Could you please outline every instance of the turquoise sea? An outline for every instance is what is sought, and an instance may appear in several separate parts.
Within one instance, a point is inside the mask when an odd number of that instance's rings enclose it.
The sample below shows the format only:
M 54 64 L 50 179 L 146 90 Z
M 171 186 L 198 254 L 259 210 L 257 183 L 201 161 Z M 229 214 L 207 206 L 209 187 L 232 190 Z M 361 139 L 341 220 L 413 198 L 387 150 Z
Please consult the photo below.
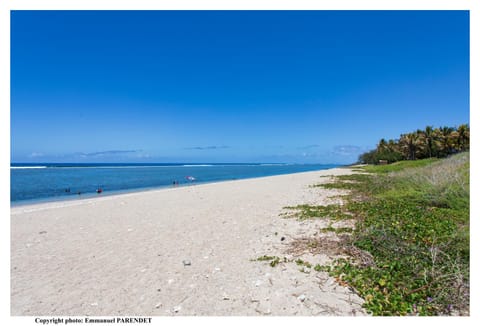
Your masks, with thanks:
M 194 184 L 205 183 L 294 173 L 328 169 L 337 165 L 305 164 L 197 164 L 172 163 L 162 164 L 62 164 L 55 163 L 31 164 L 11 163 L 11 204 L 14 205 L 40 202 L 82 198 L 96 196 L 103 196 L 125 192 L 170 187 L 179 187 Z M 101 188 L 101 193 L 96 192 Z

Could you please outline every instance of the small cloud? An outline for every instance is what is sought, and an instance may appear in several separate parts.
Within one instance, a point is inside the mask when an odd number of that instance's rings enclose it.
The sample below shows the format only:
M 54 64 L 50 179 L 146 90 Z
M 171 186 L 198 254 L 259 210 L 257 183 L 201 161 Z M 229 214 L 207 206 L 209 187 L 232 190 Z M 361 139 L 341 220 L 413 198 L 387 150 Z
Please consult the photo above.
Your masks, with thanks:
M 200 146 L 196 147 L 189 147 L 184 149 L 191 150 L 209 150 L 226 149 L 231 147 L 229 146 L 205 146 L 203 147 Z
M 350 156 L 351 155 L 356 155 L 362 152 L 363 150 L 361 147 L 353 145 L 342 145 L 338 146 L 335 146 L 333 149 L 333 154 L 338 155 Z
M 42 153 L 36 152 L 32 152 L 29 156 L 30 158 L 34 158 L 46 156 Z
M 75 153 L 83 157 L 99 157 L 109 155 L 120 155 L 134 153 L 141 152 L 137 150 L 108 150 L 110 151 L 105 151 L 89 153 Z
M 150 154 L 146 153 L 139 153 L 138 155 L 137 153 L 137 158 L 145 159 L 149 159 L 153 157 Z
M 305 152 L 301 153 L 301 156 L 305 157 L 309 157 L 311 158 L 316 157 L 319 155 L 316 153 L 312 153 Z

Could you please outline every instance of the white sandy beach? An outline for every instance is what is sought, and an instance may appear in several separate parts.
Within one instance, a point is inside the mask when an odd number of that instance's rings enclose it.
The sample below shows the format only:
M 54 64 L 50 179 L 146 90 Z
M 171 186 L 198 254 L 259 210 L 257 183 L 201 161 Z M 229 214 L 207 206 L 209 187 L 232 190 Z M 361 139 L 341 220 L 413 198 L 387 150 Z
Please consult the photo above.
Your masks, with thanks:
M 302 272 L 294 260 L 271 267 L 268 262 L 255 260 L 260 256 L 267 255 L 297 259 L 288 249 L 294 239 L 314 234 L 326 221 L 300 221 L 280 216 L 286 206 L 302 204 L 326 204 L 338 202 L 339 198 L 329 198 L 339 191 L 308 187 L 329 180 L 323 176 L 351 173 L 347 168 L 189 186 L 80 200 L 13 207 L 11 213 L 11 315 L 48 315 L 140 315 L 144 316 L 171 315 L 241 316 L 270 315 L 276 316 L 293 315 L 313 316 L 322 315 L 364 315 L 362 300 L 350 290 L 339 285 L 324 272 Z M 313 264 L 324 262 L 329 258 L 328 253 L 313 256 L 306 253 L 295 253 Z

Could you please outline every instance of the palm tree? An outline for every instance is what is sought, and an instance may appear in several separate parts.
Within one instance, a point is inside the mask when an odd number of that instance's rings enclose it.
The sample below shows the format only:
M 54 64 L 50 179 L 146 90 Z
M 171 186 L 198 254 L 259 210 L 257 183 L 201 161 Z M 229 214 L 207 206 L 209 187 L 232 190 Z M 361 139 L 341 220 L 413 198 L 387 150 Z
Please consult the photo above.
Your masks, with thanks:
M 461 124 L 457 129 L 457 146 L 460 151 L 464 151 L 469 149 L 469 143 L 470 137 L 469 128 L 467 124 Z
M 431 158 L 436 144 L 436 133 L 434 132 L 434 128 L 431 126 L 426 126 L 425 130 L 423 131 L 422 131 L 425 142 L 428 157 Z
M 377 145 L 376 152 L 376 158 L 378 162 L 382 161 L 386 161 L 392 163 L 403 159 L 403 155 L 402 155 L 401 151 L 398 150 L 398 147 L 394 140 L 390 140 L 387 142 L 383 137 Z
M 454 132 L 454 128 L 445 126 L 443 127 L 438 128 L 438 138 L 440 147 L 440 151 L 446 156 L 452 153 L 453 152 L 454 144 L 454 137 L 456 136 L 451 134 Z
M 424 130 L 420 130 L 410 133 L 401 135 L 400 139 L 396 140 L 391 139 L 387 141 L 383 137 L 378 143 L 376 149 L 361 155 L 358 160 L 367 163 L 377 163 L 381 160 L 385 160 L 389 162 L 394 162 L 402 160 L 413 160 L 428 157 L 440 157 L 447 156 L 455 152 L 469 150 L 470 140 L 470 130 L 468 124 L 462 124 L 457 128 L 447 127 L 433 128 L 433 126 L 426 126 Z
M 422 135 L 418 131 L 413 133 L 405 134 L 401 135 L 399 142 L 400 147 L 405 157 L 409 160 L 415 160 L 419 151 L 421 151 L 424 147 L 424 143 Z
M 383 138 L 382 138 L 377 146 L 377 151 L 380 152 L 384 151 L 388 149 L 388 145 L 386 140 Z
M 389 150 L 396 153 L 400 153 L 401 152 L 398 144 L 398 141 L 391 139 L 388 142 L 387 146 Z

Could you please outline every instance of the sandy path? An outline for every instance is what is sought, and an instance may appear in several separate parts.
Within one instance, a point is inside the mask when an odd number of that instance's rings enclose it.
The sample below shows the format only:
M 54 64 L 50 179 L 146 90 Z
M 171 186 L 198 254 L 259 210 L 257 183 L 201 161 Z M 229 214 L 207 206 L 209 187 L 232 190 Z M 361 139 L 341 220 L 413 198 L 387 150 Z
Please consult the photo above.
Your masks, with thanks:
M 68 202 L 43 204 L 11 208 L 11 314 L 16 315 L 207 315 L 213 316 L 248 315 L 360 315 L 364 313 L 361 307 L 362 300 L 345 288 L 339 286 L 324 272 L 303 273 L 295 263 L 284 263 L 272 268 L 265 262 L 253 261 L 264 254 L 283 257 L 286 248 L 293 238 L 313 232 L 321 221 L 305 222 L 278 217 L 284 206 L 308 203 L 328 203 L 336 199 L 327 199 L 336 192 L 308 186 L 328 180 L 321 176 L 350 173 L 346 168 L 329 170 L 167 189 Z M 308 258 L 313 262 L 323 257 L 319 256 Z

